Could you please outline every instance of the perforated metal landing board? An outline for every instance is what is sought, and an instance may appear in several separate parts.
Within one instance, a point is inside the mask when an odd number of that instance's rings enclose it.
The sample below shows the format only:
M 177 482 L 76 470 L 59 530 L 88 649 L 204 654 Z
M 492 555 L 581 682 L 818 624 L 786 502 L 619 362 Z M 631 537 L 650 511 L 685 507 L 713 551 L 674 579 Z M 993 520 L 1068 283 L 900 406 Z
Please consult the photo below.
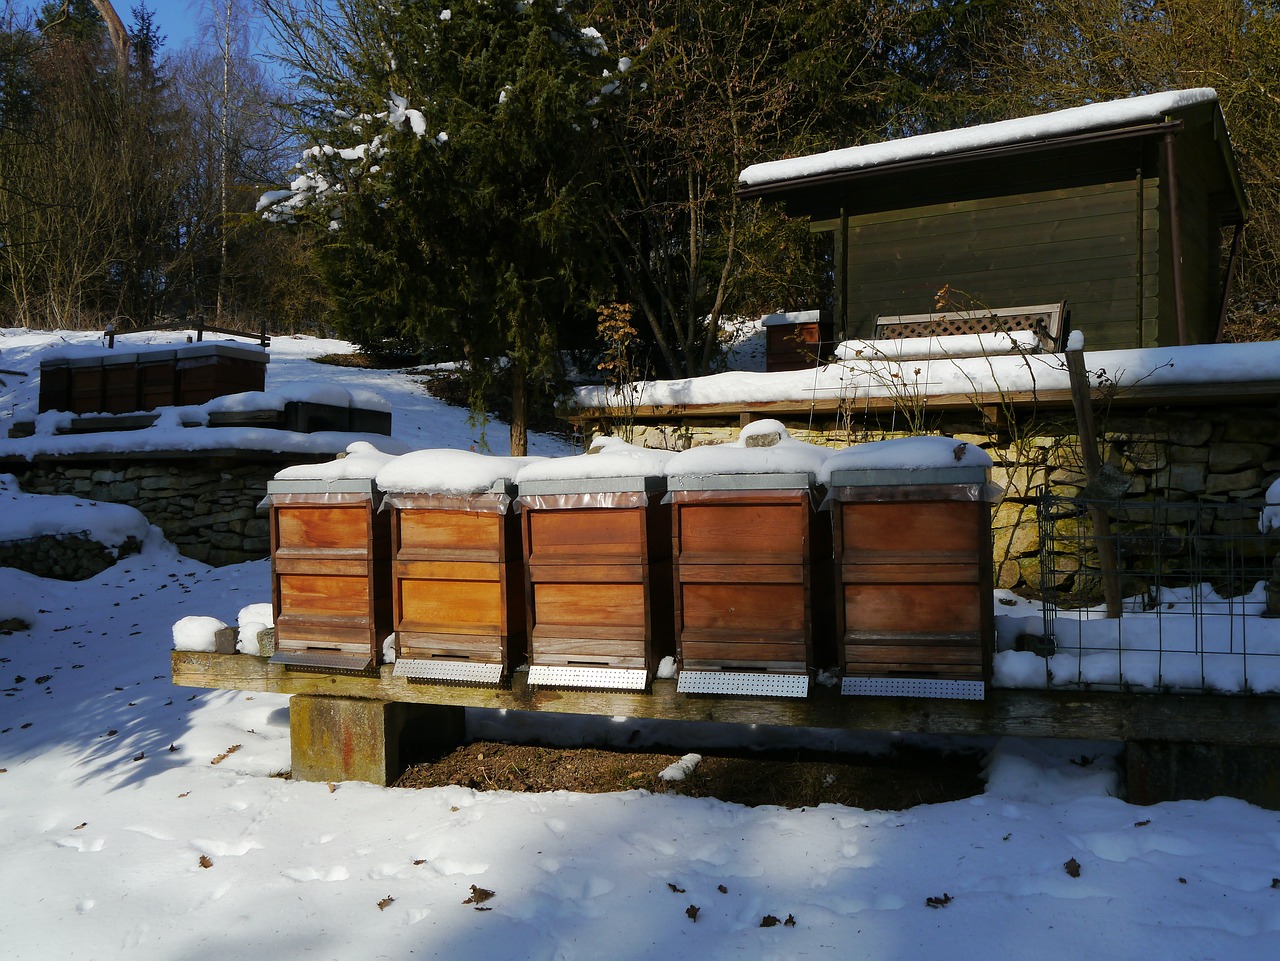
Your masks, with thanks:
M 948 699 L 985 700 L 985 682 L 948 679 L 920 678 L 844 677 L 841 690 L 843 695 L 878 696 L 900 696 Z
M 498 685 L 503 672 L 503 665 L 496 663 L 453 661 L 441 659 L 399 658 L 393 663 L 393 676 L 419 679 L 460 682 L 481 685 Z
M 373 659 L 371 655 L 320 651 L 277 651 L 270 659 L 270 663 L 281 664 L 289 668 L 297 668 L 365 673 L 373 668 Z
M 647 671 L 643 669 L 549 666 L 530 666 L 528 674 L 528 686 L 546 686 L 601 689 L 644 690 L 647 680 Z
M 678 676 L 677 691 L 681 693 L 753 695 L 763 696 L 806 697 L 809 692 L 809 678 L 807 674 L 758 673 L 720 671 L 696 671 L 682 670 Z

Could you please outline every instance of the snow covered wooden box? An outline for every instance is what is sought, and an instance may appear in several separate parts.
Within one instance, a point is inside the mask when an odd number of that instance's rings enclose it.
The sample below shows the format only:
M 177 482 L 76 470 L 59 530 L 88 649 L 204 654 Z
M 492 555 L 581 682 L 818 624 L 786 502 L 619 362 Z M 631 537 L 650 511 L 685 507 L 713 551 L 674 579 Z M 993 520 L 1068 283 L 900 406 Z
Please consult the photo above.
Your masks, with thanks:
M 568 687 L 644 689 L 663 658 L 672 653 L 670 507 L 662 503 L 664 485 L 660 477 L 646 476 L 537 480 L 524 480 L 522 472 L 519 481 L 523 549 L 526 570 L 529 637 L 529 683 Z
M 269 482 L 272 571 L 272 599 L 277 649 L 271 661 L 289 666 L 363 671 L 379 663 L 382 641 L 392 630 L 390 513 L 379 510 L 381 496 L 371 478 L 329 478 L 277 479 Z
M 506 481 L 495 481 L 488 492 L 467 494 L 399 493 L 388 495 L 392 521 L 392 587 L 396 648 L 395 675 L 422 679 L 495 684 L 523 659 L 526 635 L 523 562 L 520 528 L 512 497 L 515 488 Z
M 267 350 L 256 346 L 218 342 L 212 343 L 204 342 L 178 348 L 176 352 L 176 403 L 182 405 L 198 405 L 227 394 L 264 390 L 266 365 L 268 361 Z
M 67 362 L 69 375 L 69 410 L 73 413 L 101 413 L 104 409 L 104 381 L 103 358 L 99 355 L 71 357 Z
M 137 369 L 138 410 L 153 410 L 158 407 L 171 406 L 176 403 L 176 349 L 142 351 L 138 354 Z
M 665 467 L 672 505 L 676 630 L 680 671 L 677 690 L 687 693 L 746 694 L 806 697 L 812 672 L 830 662 L 814 644 L 830 637 L 829 599 L 830 541 L 826 525 L 817 522 L 814 475 L 832 451 L 792 439 L 782 423 L 768 419 L 746 425 L 733 443 L 696 447 L 672 456 Z
M 990 501 L 992 494 L 984 465 L 939 467 L 830 469 L 828 505 L 830 509 L 837 577 L 836 620 L 846 694 L 899 695 L 982 699 L 990 676 L 993 641 L 993 600 Z M 957 450 L 967 446 L 946 438 L 913 438 L 909 441 L 937 441 Z
M 127 413 L 140 410 L 139 357 L 138 353 L 128 352 L 113 352 L 102 357 L 102 411 L 108 413 Z
M 814 652 L 814 625 L 830 624 L 822 611 L 829 603 L 826 592 L 813 590 L 815 583 L 830 584 L 821 567 L 830 567 L 830 537 L 816 510 L 810 473 L 671 476 L 675 610 L 681 691 L 698 693 L 747 693 L 801 696 L 807 694 L 810 674 L 818 665 Z
M 761 320 L 765 335 L 766 357 L 766 372 L 812 369 L 834 346 L 833 324 L 830 317 L 823 316 L 819 310 L 768 314 Z
M 38 411 L 69 411 L 71 407 L 71 374 L 68 360 L 64 358 L 55 358 L 41 361 L 38 394 Z

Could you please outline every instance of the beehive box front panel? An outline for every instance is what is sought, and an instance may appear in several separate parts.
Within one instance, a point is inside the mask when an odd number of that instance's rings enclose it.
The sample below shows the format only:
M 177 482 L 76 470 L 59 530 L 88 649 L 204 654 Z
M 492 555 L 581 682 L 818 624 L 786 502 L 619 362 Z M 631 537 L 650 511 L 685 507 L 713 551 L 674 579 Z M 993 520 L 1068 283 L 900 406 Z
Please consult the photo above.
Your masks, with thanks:
M 103 373 L 104 411 L 110 413 L 126 413 L 139 410 L 139 379 L 137 362 L 136 358 L 104 364 Z
M 103 369 L 100 363 L 87 363 L 81 364 L 72 363 L 69 368 L 70 380 L 70 411 L 78 414 L 104 412 L 104 378 Z
M 517 515 L 496 509 L 486 500 L 487 509 L 464 510 L 454 499 L 409 495 L 394 499 L 393 527 L 396 558 L 393 567 L 395 629 L 398 659 L 451 659 L 511 667 L 513 658 L 522 657 L 525 649 L 524 590 Z M 476 508 L 485 495 L 477 495 Z
M 378 514 L 370 498 L 337 498 L 318 492 L 310 502 L 305 495 L 273 496 L 271 515 L 273 591 L 277 651 L 284 653 L 327 652 L 364 656 L 372 663 L 379 661 L 381 639 L 391 633 L 390 528 L 386 512 Z
M 139 410 L 150 410 L 164 406 L 173 406 L 176 402 L 176 372 L 175 359 L 171 356 L 166 358 L 141 361 L 138 368 Z
M 951 501 L 836 503 L 834 518 L 839 585 L 837 611 L 838 630 L 844 649 L 845 674 L 860 677 L 908 677 L 981 680 L 989 674 L 992 587 L 990 578 L 989 507 L 985 503 L 957 500 Z
M 813 665 L 812 508 L 808 491 L 718 491 L 677 494 L 673 524 L 677 642 L 682 666 L 687 669 L 747 668 L 803 672 Z
M 655 500 L 630 507 L 528 509 L 523 511 L 527 583 L 530 664 L 534 666 L 584 666 L 655 670 L 658 658 L 672 652 L 670 509 Z
M 641 508 L 600 509 L 577 509 L 533 510 L 527 512 L 526 553 L 531 560 L 578 562 L 588 563 L 605 558 L 629 558 L 640 564 L 645 557 L 645 510 Z

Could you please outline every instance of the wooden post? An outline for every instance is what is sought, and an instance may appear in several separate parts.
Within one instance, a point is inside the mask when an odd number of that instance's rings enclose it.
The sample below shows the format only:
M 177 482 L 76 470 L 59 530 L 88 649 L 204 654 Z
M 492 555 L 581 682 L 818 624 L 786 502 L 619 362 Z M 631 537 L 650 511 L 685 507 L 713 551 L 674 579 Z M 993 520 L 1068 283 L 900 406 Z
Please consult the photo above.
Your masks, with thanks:
M 1092 485 L 1098 477 L 1101 467 L 1097 446 L 1088 378 L 1084 365 L 1082 349 L 1064 351 L 1068 370 L 1073 404 L 1075 412 L 1084 468 L 1088 483 Z M 1116 549 L 1112 538 L 1109 518 L 1103 508 L 1096 504 L 1090 504 L 1088 508 L 1093 525 L 1108 618 L 1120 618 L 1122 606 Z
M 406 766 L 403 748 L 409 743 L 446 747 L 462 743 L 464 727 L 464 708 L 400 703 L 381 700 L 320 695 L 294 695 L 290 701 L 291 770 L 294 781 L 364 781 L 385 786 L 395 780 Z

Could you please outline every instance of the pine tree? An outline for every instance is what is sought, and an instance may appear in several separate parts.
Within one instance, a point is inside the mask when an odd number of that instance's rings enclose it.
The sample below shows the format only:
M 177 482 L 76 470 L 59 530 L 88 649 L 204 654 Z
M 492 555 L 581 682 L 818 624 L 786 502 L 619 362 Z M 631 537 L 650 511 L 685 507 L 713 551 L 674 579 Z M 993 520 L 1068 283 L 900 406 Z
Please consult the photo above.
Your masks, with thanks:
M 404 6 L 354 2 L 346 28 L 319 36 L 294 29 L 293 57 L 315 94 L 309 105 L 314 142 L 288 195 L 271 197 L 276 212 L 309 218 L 330 228 L 320 256 L 347 336 L 370 347 L 393 342 L 456 352 L 467 360 L 474 411 L 483 415 L 484 389 L 503 370 L 512 382 L 511 452 L 527 451 L 528 388 L 550 382 L 563 330 L 570 324 L 587 323 L 603 260 L 590 236 L 599 133 L 596 116 L 606 107 L 619 67 L 597 35 L 554 0 L 467 0 L 446 4 L 429 0 Z

